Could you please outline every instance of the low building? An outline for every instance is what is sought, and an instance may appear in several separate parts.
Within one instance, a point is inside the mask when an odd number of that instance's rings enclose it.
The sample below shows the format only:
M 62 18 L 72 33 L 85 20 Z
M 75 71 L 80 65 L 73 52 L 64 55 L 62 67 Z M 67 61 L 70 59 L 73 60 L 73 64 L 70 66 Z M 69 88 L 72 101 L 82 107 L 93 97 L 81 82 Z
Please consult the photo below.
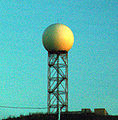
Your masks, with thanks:
M 62 114 L 81 114 L 81 111 L 69 111 L 67 112 L 62 112 Z
M 108 113 L 105 108 L 95 108 L 94 111 L 95 114 L 102 115 L 108 115 Z
M 80 110 L 82 111 L 80 112 L 85 113 L 91 113 L 92 112 L 91 109 L 87 108 L 85 108 Z

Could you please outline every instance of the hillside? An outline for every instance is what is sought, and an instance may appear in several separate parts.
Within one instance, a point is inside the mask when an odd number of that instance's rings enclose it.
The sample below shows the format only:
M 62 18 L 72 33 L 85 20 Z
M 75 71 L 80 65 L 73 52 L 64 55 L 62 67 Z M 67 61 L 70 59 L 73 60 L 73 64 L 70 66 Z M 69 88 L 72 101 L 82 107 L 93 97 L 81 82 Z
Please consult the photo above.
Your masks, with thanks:
M 107 116 L 103 115 L 96 115 L 92 113 L 86 114 L 85 113 L 79 114 L 74 113 L 76 114 L 71 113 L 73 114 L 69 113 L 62 113 L 61 116 L 61 120 L 118 120 L 118 116 L 114 116 L 106 115 Z M 32 114 L 25 116 L 23 116 L 21 115 L 22 116 L 15 118 L 16 117 L 12 118 L 2 119 L 5 120 L 57 120 L 57 115 L 55 114 L 45 114 L 39 113 L 41 114 L 36 113 L 38 114 L 34 114 L 30 115 Z

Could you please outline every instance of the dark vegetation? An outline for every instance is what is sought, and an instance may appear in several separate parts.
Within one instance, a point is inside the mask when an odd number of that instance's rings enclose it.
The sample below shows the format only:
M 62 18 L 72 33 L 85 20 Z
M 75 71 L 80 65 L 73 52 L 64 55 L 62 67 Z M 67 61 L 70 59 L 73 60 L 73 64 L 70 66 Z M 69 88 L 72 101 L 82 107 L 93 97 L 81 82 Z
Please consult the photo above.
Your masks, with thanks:
M 61 120 L 118 120 L 118 116 L 104 115 L 97 115 L 93 113 L 87 113 L 89 114 L 85 113 L 78 114 L 76 113 L 71 113 L 73 114 L 69 113 L 62 113 L 61 116 Z M 20 116 L 16 118 L 14 117 L 10 117 L 6 119 L 1 119 L 4 120 L 58 120 L 57 118 L 57 114 L 48 114 L 38 113 L 36 114 L 30 114 L 26 116 L 20 115 Z

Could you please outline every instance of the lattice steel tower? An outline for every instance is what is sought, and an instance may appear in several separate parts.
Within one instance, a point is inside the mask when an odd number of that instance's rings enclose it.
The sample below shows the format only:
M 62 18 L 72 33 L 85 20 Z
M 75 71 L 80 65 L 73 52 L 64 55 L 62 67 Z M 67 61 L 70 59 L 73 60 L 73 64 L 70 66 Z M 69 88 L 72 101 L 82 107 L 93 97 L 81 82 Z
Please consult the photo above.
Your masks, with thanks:
M 56 52 L 58 53 L 52 52 L 48 52 L 48 112 L 58 112 L 59 110 L 59 106 L 61 111 L 63 110 L 64 111 L 68 111 L 68 53 L 63 51 L 59 52 Z
M 45 47 L 48 52 L 48 113 L 54 113 L 59 112 L 59 109 L 62 112 L 68 111 L 68 52 L 71 48 L 73 44 L 74 40 L 74 37 L 72 31 L 66 26 L 62 24 L 52 24 L 44 31 L 42 39 L 44 47 Z

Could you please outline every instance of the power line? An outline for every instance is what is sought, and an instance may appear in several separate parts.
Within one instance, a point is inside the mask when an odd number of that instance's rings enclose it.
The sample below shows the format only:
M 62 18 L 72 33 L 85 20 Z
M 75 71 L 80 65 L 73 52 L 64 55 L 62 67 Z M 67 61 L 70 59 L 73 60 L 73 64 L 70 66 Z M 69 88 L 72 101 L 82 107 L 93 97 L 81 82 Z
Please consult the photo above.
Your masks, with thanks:
M 4 108 L 15 109 L 47 109 L 47 107 L 37 108 L 39 107 L 19 107 L 7 106 L 0 106 L 0 108 Z

